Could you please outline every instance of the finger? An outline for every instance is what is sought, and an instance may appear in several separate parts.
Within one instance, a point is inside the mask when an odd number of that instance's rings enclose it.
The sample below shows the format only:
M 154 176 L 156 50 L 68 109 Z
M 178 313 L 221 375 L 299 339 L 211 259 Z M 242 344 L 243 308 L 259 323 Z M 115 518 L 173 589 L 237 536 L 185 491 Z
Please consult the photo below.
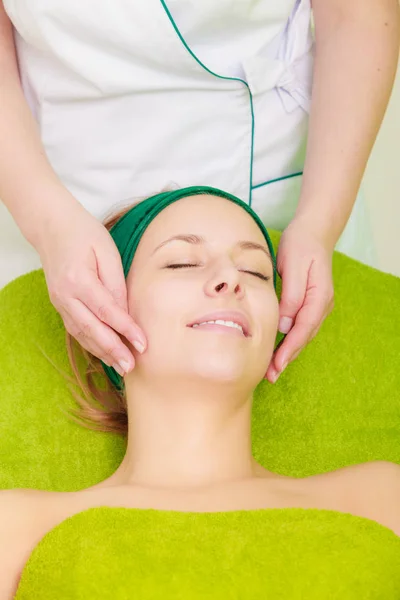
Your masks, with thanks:
M 301 279 L 305 291 L 302 305 L 299 308 L 296 316 L 295 327 L 297 328 L 295 340 L 290 339 L 290 343 L 297 344 L 296 351 L 307 343 L 314 329 L 320 326 L 323 320 L 327 315 L 327 311 L 333 296 L 333 284 L 331 271 L 325 269 L 325 263 L 321 262 L 317 262 L 313 260 L 308 269 L 303 269 L 307 280 Z M 291 354 L 286 354 L 286 350 L 280 353 L 284 362 L 289 361 Z M 285 315 L 284 310 L 285 302 L 281 302 L 280 313 Z M 290 290 L 291 282 L 285 288 Z M 300 272 L 302 267 L 297 266 Z
M 134 357 L 115 331 L 109 327 L 95 316 L 83 303 L 76 299 L 72 299 L 69 304 L 67 309 L 65 306 L 63 311 L 68 313 L 66 322 L 68 325 L 68 330 L 83 347 L 96 356 L 111 366 L 120 365 L 124 373 L 130 371 L 135 366 L 135 361 Z
M 320 318 L 318 312 L 315 316 L 313 309 L 306 312 L 305 307 L 300 310 L 293 328 L 285 338 L 282 346 L 278 349 L 274 358 L 274 362 L 277 369 L 281 371 L 292 361 L 296 358 L 299 354 L 317 334 L 321 326 L 327 315 L 325 312 Z
M 279 342 L 274 351 L 272 360 L 271 361 L 266 374 L 264 378 L 268 378 L 273 383 L 275 383 L 277 376 L 292 362 L 296 359 L 304 348 L 317 334 L 323 322 L 333 309 L 334 303 L 333 299 L 328 303 L 328 308 L 321 322 L 315 327 L 314 327 L 305 344 L 301 345 L 295 349 L 299 342 L 295 340 L 294 329 Z M 299 312 L 299 322 L 302 320 Z M 289 360 L 285 357 L 289 355 Z M 283 357 L 281 356 L 285 353 Z
M 303 348 L 302 347 L 295 351 L 296 346 L 296 342 L 291 342 L 292 334 L 294 330 L 292 329 L 282 342 L 282 345 L 278 347 L 275 351 L 270 363 L 266 374 L 264 378 L 267 378 L 271 383 L 275 383 L 277 379 L 291 361 L 300 353 Z M 281 351 L 292 357 L 289 361 L 282 358 Z
M 288 333 L 292 327 L 297 314 L 304 301 L 307 287 L 309 268 L 307 265 L 298 260 L 285 262 L 285 269 L 282 275 L 282 288 L 279 311 L 280 313 L 279 330 L 283 333 Z
M 115 302 L 126 312 L 128 312 L 127 290 L 121 257 L 112 237 L 107 230 L 107 233 L 110 235 L 111 245 L 107 245 L 106 252 L 102 253 L 101 248 L 96 250 L 95 257 L 97 268 L 97 272 L 98 278 L 101 283 L 110 293 Z
M 275 383 L 280 373 L 286 368 L 288 364 L 296 359 L 303 349 L 317 334 L 323 322 L 333 309 L 334 305 L 334 299 L 332 294 L 331 300 L 327 301 L 325 314 L 318 324 L 312 328 L 311 332 L 303 345 L 299 343 L 299 339 L 307 335 L 307 324 L 305 327 L 305 333 L 299 333 L 293 329 L 279 342 L 274 351 L 273 357 L 271 361 L 265 376 L 271 383 Z M 295 327 L 301 325 L 302 317 L 304 311 L 300 310 L 298 314 L 296 321 Z M 326 300 L 330 295 L 330 291 L 325 294 Z
M 277 378 L 278 374 L 278 370 L 276 369 L 275 362 L 274 362 L 279 348 L 281 348 L 284 342 L 285 338 L 282 338 L 278 344 L 276 346 L 274 350 L 269 364 L 267 370 L 266 374 L 264 375 L 264 379 L 269 379 L 273 384 L 275 381 L 275 375 Z
M 139 352 L 143 352 L 147 344 L 146 338 L 143 332 L 130 315 L 128 305 L 126 281 L 123 268 L 121 257 L 113 239 L 109 236 L 112 242 L 111 246 L 107 246 L 107 252 L 102 253 L 102 246 L 95 256 L 99 286 L 97 287 L 103 290 L 103 299 L 99 305 L 100 299 L 100 292 L 95 292 L 95 301 L 89 301 L 87 305 L 98 317 L 124 336 L 134 345 Z M 100 315 L 94 308 L 97 304 Z M 115 310 L 114 306 L 118 306 L 121 310 Z M 101 315 L 103 310 L 105 313 L 105 319 Z M 110 300 L 114 300 L 115 304 Z
M 130 341 L 136 348 L 139 352 L 143 352 L 146 346 L 146 339 L 142 331 L 132 318 L 114 299 L 111 294 L 103 285 L 99 280 L 91 285 L 87 285 L 80 292 L 79 298 L 86 306 L 97 318 Z
M 113 365 L 109 363 L 110 357 L 102 355 L 102 350 L 89 336 L 89 338 L 83 333 L 79 333 L 78 329 L 69 315 L 69 314 L 64 311 L 62 314 L 60 313 L 64 323 L 65 328 L 70 335 L 76 339 L 82 348 L 83 348 L 92 355 L 98 358 L 102 361 L 109 366 Z

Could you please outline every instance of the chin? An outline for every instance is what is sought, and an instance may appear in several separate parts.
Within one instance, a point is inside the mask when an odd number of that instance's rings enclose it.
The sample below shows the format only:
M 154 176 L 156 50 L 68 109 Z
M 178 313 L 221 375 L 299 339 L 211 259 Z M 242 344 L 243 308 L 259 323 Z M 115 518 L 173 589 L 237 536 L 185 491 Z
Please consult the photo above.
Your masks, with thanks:
M 247 361 L 239 360 L 229 360 L 228 356 L 222 357 L 220 356 L 213 359 L 211 356 L 200 364 L 198 363 L 192 366 L 192 372 L 200 377 L 200 378 L 221 383 L 233 383 L 237 384 L 238 382 L 249 383 L 249 381 L 254 381 L 255 376 L 254 371 L 254 367 L 249 365 Z M 262 375 L 257 381 L 261 379 Z

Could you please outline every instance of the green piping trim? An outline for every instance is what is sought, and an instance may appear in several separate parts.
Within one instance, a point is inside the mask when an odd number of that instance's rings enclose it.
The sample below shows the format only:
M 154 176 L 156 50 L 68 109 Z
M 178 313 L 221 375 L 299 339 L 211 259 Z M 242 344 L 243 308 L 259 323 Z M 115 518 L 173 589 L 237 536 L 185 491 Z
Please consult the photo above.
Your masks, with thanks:
M 252 186 L 253 174 L 254 146 L 254 139 L 255 123 L 253 99 L 249 84 L 244 80 L 239 78 L 223 76 L 212 71 L 205 65 L 200 60 L 194 53 L 188 45 L 177 26 L 166 4 L 165 0 L 160 0 L 161 3 L 177 35 L 184 46 L 197 63 L 210 74 L 216 77 L 227 80 L 238 81 L 242 83 L 246 86 L 249 93 L 251 115 L 252 123 L 251 140 L 250 173 L 249 203 L 250 208 L 252 203 L 252 190 L 255 188 Z
M 285 176 L 264 182 L 256 185 L 252 187 L 252 189 L 256 189 L 260 187 L 264 186 L 268 184 L 277 182 L 283 180 L 291 178 L 298 176 L 303 175 L 303 171 L 300 172 L 296 173 L 295 173 Z

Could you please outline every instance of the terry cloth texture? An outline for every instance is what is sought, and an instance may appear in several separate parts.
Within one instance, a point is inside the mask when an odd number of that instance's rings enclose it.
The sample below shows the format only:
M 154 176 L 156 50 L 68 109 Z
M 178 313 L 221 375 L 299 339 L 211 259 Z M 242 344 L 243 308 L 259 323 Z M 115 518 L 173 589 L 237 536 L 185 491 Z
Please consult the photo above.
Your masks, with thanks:
M 120 599 L 135 597 L 142 599 L 265 599 L 306 600 L 400 599 L 400 537 L 375 521 L 335 511 L 296 508 L 210 513 L 198 513 L 105 507 L 87 510 L 69 518 L 47 534 L 34 550 L 24 570 L 16 598 L 33 600 Z M 400 463 L 400 278 L 373 269 L 336 251 L 333 258 L 335 308 L 313 340 L 273 385 L 264 380 L 255 392 L 252 422 L 253 453 L 256 460 L 272 471 L 297 478 L 332 471 L 346 466 L 378 460 Z M 118 436 L 90 431 L 67 419 L 63 411 L 75 405 L 62 375 L 54 366 L 72 376 L 65 347 L 65 334 L 62 320 L 49 301 L 43 272 L 38 270 L 16 279 L 0 291 L 0 453 L 1 457 L 0 488 L 29 488 L 69 492 L 89 487 L 111 475 L 122 460 L 126 443 Z M 280 232 L 270 232 L 275 249 L 278 245 Z M 282 285 L 278 278 L 278 296 Z

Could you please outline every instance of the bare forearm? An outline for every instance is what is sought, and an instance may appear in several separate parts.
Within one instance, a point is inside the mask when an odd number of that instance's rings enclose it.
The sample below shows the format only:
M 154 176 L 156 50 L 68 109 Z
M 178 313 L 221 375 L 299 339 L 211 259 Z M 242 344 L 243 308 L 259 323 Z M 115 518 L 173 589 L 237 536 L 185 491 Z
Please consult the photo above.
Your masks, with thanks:
M 62 185 L 50 165 L 41 142 L 37 126 L 24 97 L 19 77 L 11 25 L 0 0 L 0 197 L 28 241 L 35 246 L 41 231 L 45 230 L 47 220 L 54 211 L 63 211 L 63 204 L 71 204 L 75 200 Z
M 399 9 L 396 1 L 352 0 L 351 9 L 329 13 L 328 7 L 332 0 L 324 0 L 325 5 L 314 0 L 314 11 L 316 35 L 316 50 L 308 142 L 302 189 L 296 215 L 301 215 L 314 223 L 333 249 L 350 216 L 368 159 L 384 115 L 393 85 L 398 60 L 399 44 Z

